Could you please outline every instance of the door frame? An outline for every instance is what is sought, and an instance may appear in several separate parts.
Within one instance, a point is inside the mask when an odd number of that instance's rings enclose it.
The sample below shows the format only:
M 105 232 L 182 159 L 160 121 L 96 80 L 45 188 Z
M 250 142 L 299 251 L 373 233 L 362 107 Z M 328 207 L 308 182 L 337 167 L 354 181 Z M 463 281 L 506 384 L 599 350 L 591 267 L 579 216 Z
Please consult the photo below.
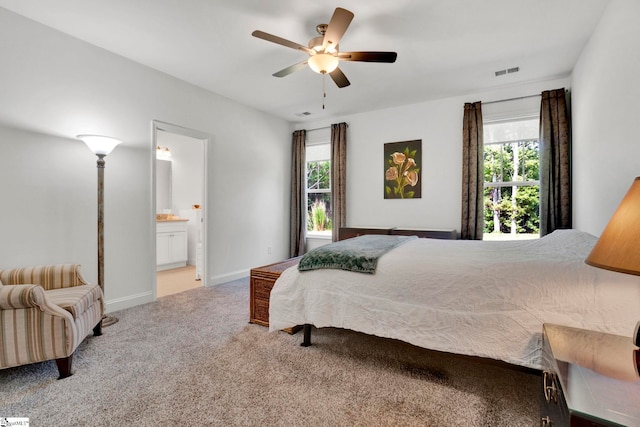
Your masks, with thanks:
M 203 222 L 202 227 L 203 243 L 202 264 L 202 286 L 208 286 L 208 279 L 207 256 L 209 247 L 208 242 L 208 215 L 210 203 L 209 203 L 208 180 L 208 155 L 212 138 L 210 134 L 200 131 L 172 124 L 157 120 L 152 120 L 151 127 L 151 145 L 150 153 L 152 192 L 150 211 L 151 217 L 155 219 L 152 221 L 152 248 L 156 251 L 156 184 L 156 161 L 157 131 L 163 131 L 189 137 L 203 141 L 203 196 L 202 205 L 203 213 L 202 218 Z M 157 273 L 156 256 L 154 251 L 152 258 L 152 267 L 153 286 L 152 293 L 154 302 L 157 298 Z

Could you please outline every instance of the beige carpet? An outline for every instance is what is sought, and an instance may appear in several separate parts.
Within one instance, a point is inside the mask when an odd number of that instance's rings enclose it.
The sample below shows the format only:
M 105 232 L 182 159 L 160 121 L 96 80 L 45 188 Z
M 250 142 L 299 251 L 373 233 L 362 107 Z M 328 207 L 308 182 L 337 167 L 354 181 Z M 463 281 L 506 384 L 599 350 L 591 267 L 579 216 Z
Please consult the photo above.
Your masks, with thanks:
M 539 425 L 539 376 L 477 360 L 429 351 L 399 342 L 336 329 L 314 330 L 312 348 L 299 347 L 300 334 L 292 336 L 282 332 L 269 333 L 265 327 L 248 324 L 248 280 L 241 280 L 211 288 L 200 288 L 161 298 L 156 302 L 115 313 L 121 321 L 105 329 L 102 337 L 90 337 L 81 344 L 74 361 L 74 376 L 59 381 L 54 361 L 0 370 L 0 417 L 29 417 L 32 425 L 97 426 L 129 425 L 134 426 L 176 425 L 207 426 L 532 426 Z
M 197 288 L 203 286 L 201 280 L 196 280 L 195 266 L 188 265 L 184 267 L 166 270 L 157 272 L 157 298 Z

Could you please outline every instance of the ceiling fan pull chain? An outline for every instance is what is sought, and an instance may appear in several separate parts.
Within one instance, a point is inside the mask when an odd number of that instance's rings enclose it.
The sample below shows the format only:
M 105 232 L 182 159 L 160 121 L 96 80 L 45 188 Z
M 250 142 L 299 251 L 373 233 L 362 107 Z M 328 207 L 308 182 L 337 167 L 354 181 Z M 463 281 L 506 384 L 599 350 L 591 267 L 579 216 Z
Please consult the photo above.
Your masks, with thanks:
M 323 78 L 322 79 L 322 89 L 323 95 L 322 104 L 322 108 L 324 111 L 325 107 L 326 91 L 325 86 L 326 76 L 326 72 L 324 73 L 322 73 Z

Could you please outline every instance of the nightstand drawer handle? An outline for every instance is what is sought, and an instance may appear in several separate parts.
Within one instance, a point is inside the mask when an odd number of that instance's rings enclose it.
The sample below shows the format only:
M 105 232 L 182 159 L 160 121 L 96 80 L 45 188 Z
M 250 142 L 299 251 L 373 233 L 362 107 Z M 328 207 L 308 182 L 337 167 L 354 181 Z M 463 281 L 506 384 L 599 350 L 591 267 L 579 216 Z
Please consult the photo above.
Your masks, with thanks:
M 558 389 L 556 385 L 555 376 L 553 373 L 544 370 L 543 375 L 543 386 L 545 398 L 546 402 L 551 402 L 558 403 Z
M 552 427 L 552 423 L 551 419 L 547 416 L 541 419 L 541 426 L 544 427 Z

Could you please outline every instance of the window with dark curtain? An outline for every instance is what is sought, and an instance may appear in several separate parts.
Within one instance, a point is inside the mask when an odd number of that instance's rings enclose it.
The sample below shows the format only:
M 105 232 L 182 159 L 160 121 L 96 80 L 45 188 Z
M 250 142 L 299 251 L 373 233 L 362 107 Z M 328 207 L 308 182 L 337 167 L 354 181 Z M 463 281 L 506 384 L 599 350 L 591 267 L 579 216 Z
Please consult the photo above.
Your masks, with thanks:
M 540 208 L 540 233 L 541 237 L 557 229 L 572 228 L 571 195 L 570 125 L 567 109 L 565 89 L 561 88 L 542 92 L 540 116 Z
M 290 238 L 290 256 L 293 257 L 299 256 L 304 254 L 305 246 L 306 195 L 305 194 L 306 185 L 305 166 L 305 148 L 306 130 L 298 130 L 293 133 L 292 154 L 291 204 L 290 221 L 291 225 Z
M 331 166 L 332 182 L 331 187 L 333 208 L 332 217 L 332 240 L 337 241 L 340 227 L 346 226 L 346 172 L 347 144 L 347 123 L 331 124 Z
M 483 172 L 483 124 L 481 102 L 464 103 L 462 150 L 462 204 L 461 227 L 461 239 L 474 240 L 482 240 L 483 234 L 483 185 L 484 181 Z

